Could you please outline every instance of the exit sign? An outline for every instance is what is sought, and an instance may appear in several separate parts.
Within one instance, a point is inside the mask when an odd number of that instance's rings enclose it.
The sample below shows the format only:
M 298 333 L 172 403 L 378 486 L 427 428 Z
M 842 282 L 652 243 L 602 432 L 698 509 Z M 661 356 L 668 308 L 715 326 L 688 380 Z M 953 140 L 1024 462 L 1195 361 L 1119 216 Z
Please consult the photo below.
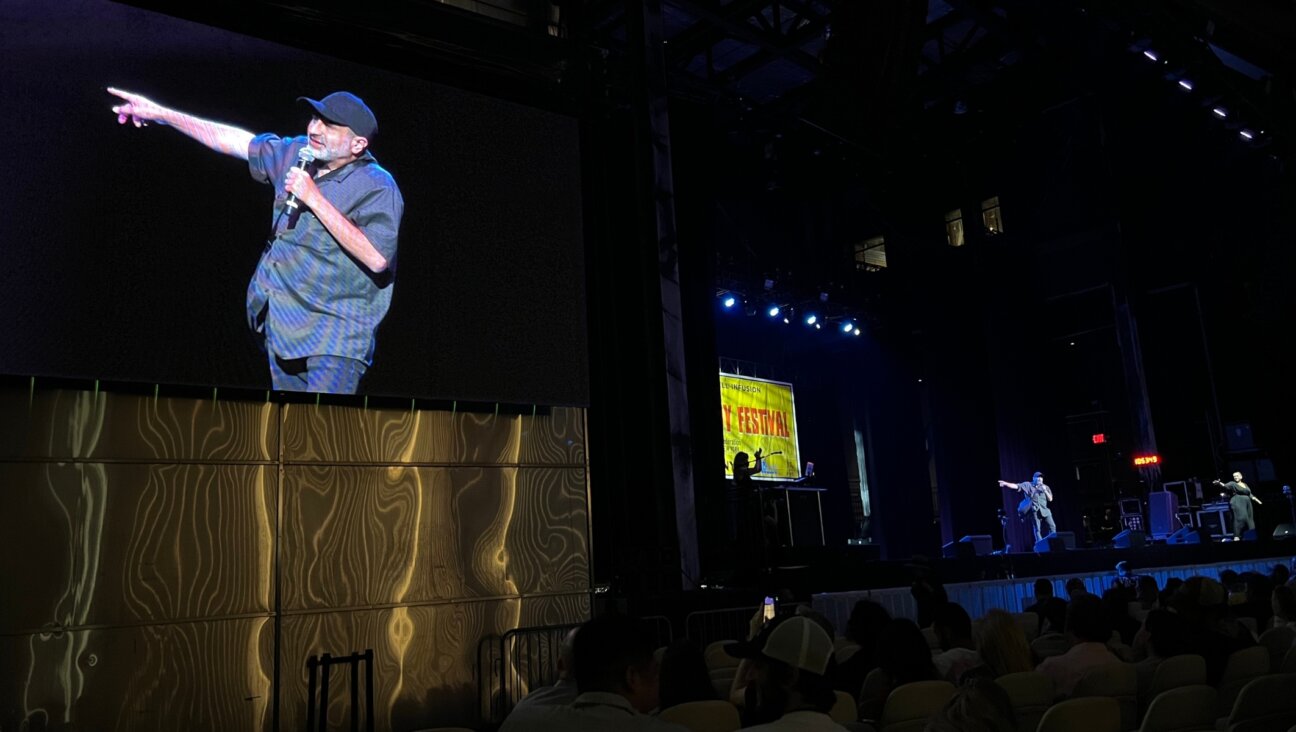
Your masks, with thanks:
M 1159 455 L 1152 455 L 1136 456 L 1134 459 L 1134 465 L 1137 467 L 1142 467 L 1159 464 L 1160 460 Z
M 1092 443 L 1096 445 L 1102 444 L 1106 443 L 1106 437 L 1104 433 L 1097 433 L 1092 435 Z

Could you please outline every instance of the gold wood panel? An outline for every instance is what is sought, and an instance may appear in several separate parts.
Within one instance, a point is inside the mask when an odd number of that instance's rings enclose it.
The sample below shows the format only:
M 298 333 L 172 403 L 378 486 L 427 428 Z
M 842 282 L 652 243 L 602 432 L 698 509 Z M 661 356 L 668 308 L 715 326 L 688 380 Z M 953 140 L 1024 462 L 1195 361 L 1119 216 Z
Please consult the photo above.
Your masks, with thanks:
M 272 468 L 264 466 L 77 462 L 73 463 L 0 463 L 0 525 L 11 551 L 0 552 L 0 566 L 21 590 L 24 601 L 0 603 L 0 632 L 27 632 L 55 626 L 85 626 L 205 618 L 270 611 L 275 500 Z
M 309 677 L 305 659 L 327 652 L 338 657 L 372 648 L 375 652 L 374 675 L 374 701 L 376 728 L 382 732 L 440 726 L 476 724 L 478 717 L 476 655 L 480 639 L 499 635 L 530 618 L 548 618 L 560 623 L 577 623 L 589 618 L 588 595 L 582 593 L 532 598 L 469 602 L 332 613 L 289 614 L 283 618 L 281 708 L 282 730 L 304 729 Z M 345 665 L 331 669 L 329 704 L 330 729 L 346 729 L 350 719 L 349 680 Z M 362 698 L 364 691 L 363 674 L 359 680 Z
M 284 406 L 284 456 L 288 462 L 405 463 L 509 464 L 518 462 L 563 465 L 584 465 L 584 410 L 573 408 L 555 408 L 550 415 L 518 416 L 423 410 L 385 410 L 335 406 L 293 405 Z
M 76 631 L 57 634 L 0 637 L 0 729 L 24 729 L 81 730 L 184 730 L 192 732 L 269 729 L 273 654 L 273 620 L 261 618 Z
M 559 591 L 584 591 L 588 585 L 588 550 L 583 469 L 575 468 L 475 467 L 471 468 L 288 466 L 284 472 L 283 607 L 287 610 L 343 608 Z
M 39 390 L 35 392 L 0 390 L 0 460 L 53 458 L 74 459 L 239 462 L 266 461 L 276 458 L 276 405 L 204 399 L 158 398 L 116 393 L 63 390 Z

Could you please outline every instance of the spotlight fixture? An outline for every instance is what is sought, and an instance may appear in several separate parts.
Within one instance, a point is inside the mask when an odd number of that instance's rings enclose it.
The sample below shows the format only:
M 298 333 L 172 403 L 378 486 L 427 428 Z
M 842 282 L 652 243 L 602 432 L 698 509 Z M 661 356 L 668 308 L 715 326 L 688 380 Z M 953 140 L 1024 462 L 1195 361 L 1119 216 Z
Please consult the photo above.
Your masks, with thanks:
M 774 289 L 775 281 L 772 279 L 765 279 L 763 285 L 764 289 L 767 291 Z
M 730 294 L 724 296 L 722 300 L 722 304 L 725 309 L 731 309 L 737 304 L 737 300 L 735 296 Z
M 820 330 L 821 329 L 821 325 L 819 323 L 815 323 L 814 326 L 814 327 L 816 330 Z
M 805 319 L 805 324 L 809 326 L 813 326 L 817 325 L 818 320 L 817 315 L 812 313 L 808 315 Z
M 847 334 L 851 333 L 854 329 L 854 324 L 848 321 L 842 324 L 841 327 L 842 332 Z
M 829 292 L 819 292 L 819 298 L 820 302 L 824 302 L 826 303 L 829 299 Z
M 767 315 L 771 318 L 777 317 L 780 312 L 780 307 L 777 305 L 770 305 L 767 310 Z
M 853 335 L 857 337 L 861 335 L 861 330 L 857 327 L 853 330 Z
M 1216 117 L 1220 119 L 1228 119 L 1228 110 L 1221 106 L 1215 106 L 1212 110 L 1212 114 Z
M 786 324 L 790 324 L 790 320 L 788 317 L 784 317 L 783 319 L 783 323 Z
M 1190 92 L 1194 89 L 1194 85 L 1192 81 L 1188 79 L 1179 79 L 1177 83 L 1180 88 L 1185 91 Z
M 1155 51 L 1151 49 L 1143 50 L 1143 56 L 1152 62 L 1156 62 L 1160 60 L 1159 56 Z
M 1255 133 L 1251 130 L 1245 128 L 1239 131 L 1239 137 L 1249 142 L 1255 140 Z

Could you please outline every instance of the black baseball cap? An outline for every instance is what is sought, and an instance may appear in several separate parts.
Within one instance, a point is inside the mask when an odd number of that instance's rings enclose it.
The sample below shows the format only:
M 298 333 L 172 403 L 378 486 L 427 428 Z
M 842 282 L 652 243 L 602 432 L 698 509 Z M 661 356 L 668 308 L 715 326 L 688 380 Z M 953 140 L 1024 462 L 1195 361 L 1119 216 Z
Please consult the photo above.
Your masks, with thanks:
M 321 118 L 333 123 L 348 126 L 357 136 L 371 138 L 376 133 L 377 125 L 376 117 L 364 101 L 352 93 L 344 91 L 337 91 L 326 96 L 321 100 L 316 100 L 306 97 L 297 97 L 298 101 L 303 101 L 310 105 Z

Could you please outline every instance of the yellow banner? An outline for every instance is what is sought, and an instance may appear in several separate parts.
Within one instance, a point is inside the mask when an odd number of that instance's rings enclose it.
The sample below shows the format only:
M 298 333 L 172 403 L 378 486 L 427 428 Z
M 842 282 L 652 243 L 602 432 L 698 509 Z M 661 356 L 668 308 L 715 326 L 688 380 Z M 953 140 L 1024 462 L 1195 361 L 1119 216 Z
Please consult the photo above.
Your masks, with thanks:
M 752 478 L 768 480 L 793 480 L 801 477 L 793 392 L 792 384 L 727 374 L 722 372 L 720 378 L 724 456 L 727 477 L 732 478 L 734 456 L 743 451 L 752 460 L 758 447 L 767 456 L 763 462 L 763 471 Z

